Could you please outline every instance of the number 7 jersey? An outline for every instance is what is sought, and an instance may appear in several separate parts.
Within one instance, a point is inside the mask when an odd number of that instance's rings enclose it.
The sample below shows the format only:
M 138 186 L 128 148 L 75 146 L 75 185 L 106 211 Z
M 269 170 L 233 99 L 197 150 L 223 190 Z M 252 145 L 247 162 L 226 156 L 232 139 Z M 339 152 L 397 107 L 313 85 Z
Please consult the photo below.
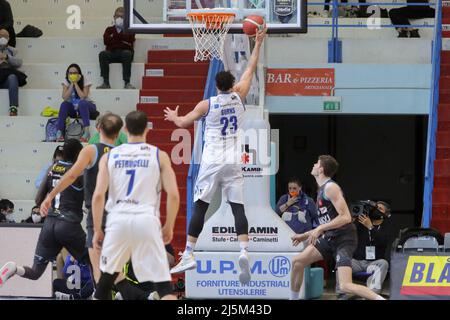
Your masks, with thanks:
M 106 205 L 106 209 L 110 214 L 143 213 L 148 213 L 159 217 L 161 187 L 159 157 L 158 148 L 154 146 L 144 143 L 129 143 L 116 147 L 109 152 L 107 165 L 109 174 L 109 183 L 108 200 Z

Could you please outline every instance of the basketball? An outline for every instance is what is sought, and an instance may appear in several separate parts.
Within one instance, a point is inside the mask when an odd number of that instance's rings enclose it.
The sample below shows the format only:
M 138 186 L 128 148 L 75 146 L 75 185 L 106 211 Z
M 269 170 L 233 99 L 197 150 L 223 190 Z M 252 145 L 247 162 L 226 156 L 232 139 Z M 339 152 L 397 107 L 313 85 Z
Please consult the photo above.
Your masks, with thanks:
M 251 36 L 255 36 L 258 30 L 261 30 L 264 26 L 264 18 L 260 16 L 256 15 L 251 15 L 247 17 L 246 17 L 243 22 L 243 30 L 245 34 L 251 37 Z

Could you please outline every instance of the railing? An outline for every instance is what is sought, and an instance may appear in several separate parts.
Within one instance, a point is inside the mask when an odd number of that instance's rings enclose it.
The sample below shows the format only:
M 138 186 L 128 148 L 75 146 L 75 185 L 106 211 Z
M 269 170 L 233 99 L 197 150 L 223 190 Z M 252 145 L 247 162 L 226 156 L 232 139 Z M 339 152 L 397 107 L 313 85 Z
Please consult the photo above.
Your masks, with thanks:
M 366 28 L 370 30 L 386 28 L 414 28 L 418 29 L 427 28 L 434 28 L 434 25 L 430 25 L 426 23 L 422 24 L 401 25 L 385 24 L 381 24 L 381 18 L 378 22 L 379 18 L 375 13 L 368 17 L 364 25 L 361 21 L 357 24 L 339 24 L 339 18 L 340 20 L 338 9 L 339 7 L 352 6 L 362 7 L 363 6 L 371 7 L 386 6 L 435 6 L 435 3 L 395 3 L 373 2 L 365 3 L 353 2 L 341 3 L 336 0 L 332 0 L 330 3 L 320 2 L 308 2 L 308 6 L 321 6 L 328 5 L 332 8 L 331 13 L 331 24 L 308 24 L 308 28 L 331 28 L 331 37 L 328 46 L 329 55 L 328 62 L 331 63 L 342 63 L 342 45 L 339 36 L 339 28 Z
M 436 155 L 436 143 L 437 121 L 438 114 L 439 92 L 440 66 L 440 59 L 442 44 L 442 0 L 437 0 L 437 7 L 435 21 L 435 26 L 433 39 L 432 64 L 432 82 L 431 86 L 432 90 L 430 97 L 430 107 L 428 123 L 428 128 L 427 147 L 425 173 L 424 190 L 423 200 L 424 204 L 423 208 L 422 223 L 422 227 L 429 227 L 432 216 L 432 194 L 434 183 L 434 163 Z

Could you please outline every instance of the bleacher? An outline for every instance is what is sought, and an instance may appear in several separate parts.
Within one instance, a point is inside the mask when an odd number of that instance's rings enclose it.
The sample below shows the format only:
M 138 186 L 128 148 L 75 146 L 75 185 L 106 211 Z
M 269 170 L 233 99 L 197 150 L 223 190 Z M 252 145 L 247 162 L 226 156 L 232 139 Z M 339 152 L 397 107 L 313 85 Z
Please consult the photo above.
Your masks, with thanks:
M 139 95 L 139 90 L 123 90 L 122 69 L 119 64 L 112 65 L 110 75 L 112 90 L 96 90 L 95 87 L 101 84 L 98 54 L 104 48 L 102 36 L 105 28 L 112 23 L 112 16 L 116 7 L 122 5 L 122 1 L 100 1 L 26 0 L 10 0 L 15 20 L 15 29 L 17 33 L 27 24 L 35 25 L 44 31 L 43 38 L 18 38 L 17 45 L 20 57 L 24 60 L 23 70 L 28 76 L 27 85 L 19 89 L 19 117 L 9 117 L 7 105 L 8 97 L 7 90 L 0 90 L 0 127 L 2 131 L 0 138 L 0 197 L 12 200 L 16 205 L 14 217 L 17 222 L 29 215 L 33 206 L 36 190 L 34 182 L 39 172 L 51 159 L 56 143 L 44 143 L 46 118 L 39 115 L 46 105 L 58 109 L 61 103 L 61 83 L 64 78 L 67 66 L 74 62 L 79 63 L 85 76 L 92 81 L 91 96 L 100 112 L 111 111 L 124 117 L 130 110 L 135 110 Z M 146 41 L 139 39 L 136 44 L 137 53 L 132 67 L 132 83 L 139 89 L 144 71 L 144 63 L 146 59 Z M 84 21 L 81 30 L 69 30 L 65 24 L 69 15 L 66 11 L 67 7 L 74 4 L 79 5 Z M 94 123 L 91 123 L 91 132 L 95 132 Z

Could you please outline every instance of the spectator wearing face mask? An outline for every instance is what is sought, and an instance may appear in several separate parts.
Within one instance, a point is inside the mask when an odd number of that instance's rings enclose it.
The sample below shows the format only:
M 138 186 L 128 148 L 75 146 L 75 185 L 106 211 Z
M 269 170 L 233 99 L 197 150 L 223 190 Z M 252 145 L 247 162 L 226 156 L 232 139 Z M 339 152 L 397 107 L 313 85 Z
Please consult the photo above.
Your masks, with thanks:
M 5 0 L 0 0 L 0 29 L 4 29 L 8 31 L 10 38 L 9 42 L 10 46 L 15 47 L 16 45 L 16 35 L 14 29 L 14 22 L 13 15 L 10 4 Z
M 109 80 L 109 67 L 110 63 L 122 63 L 123 69 L 123 79 L 125 84 L 124 89 L 135 89 L 135 87 L 130 84 L 131 71 L 131 67 L 134 56 L 134 50 L 135 34 L 128 34 L 124 33 L 124 7 L 120 7 L 116 9 L 114 16 L 115 25 L 107 28 L 104 33 L 104 42 L 106 49 L 99 54 L 99 58 L 101 73 L 102 78 L 103 76 L 103 84 L 96 89 L 109 89 L 111 88 Z
M 10 116 L 17 116 L 19 103 L 18 94 L 18 88 L 26 83 L 26 76 L 18 70 L 16 70 L 22 66 L 22 59 L 18 58 L 17 54 L 17 50 L 9 45 L 10 39 L 10 33 L 5 29 L 0 29 L 0 89 L 8 89 L 9 97 L 9 110 Z
M 40 208 L 39 206 L 35 206 L 32 208 L 31 215 L 31 216 L 26 219 L 21 221 L 21 223 L 31 223 L 35 224 L 44 223 L 45 217 L 42 217 L 39 212 Z
M 0 223 L 13 223 L 15 222 L 12 216 L 14 212 L 14 205 L 11 201 L 6 199 L 2 199 L 1 201 L 0 199 Z
M 66 121 L 67 117 L 75 118 L 77 117 L 81 117 L 84 128 L 80 141 L 86 143 L 90 140 L 90 119 L 94 119 L 98 114 L 96 106 L 89 96 L 90 92 L 91 83 L 83 74 L 79 65 L 74 63 L 74 64 L 69 65 L 66 71 L 66 76 L 62 84 L 63 89 L 62 96 L 64 100 L 60 107 L 57 126 L 57 141 L 60 142 L 64 141 L 64 135 L 66 127 Z
M 276 206 L 276 211 L 281 218 L 286 222 L 292 230 L 298 234 L 304 233 L 314 228 L 318 225 L 317 216 L 317 210 L 314 201 L 302 191 L 302 185 L 299 179 L 294 177 L 288 180 L 288 193 L 281 196 Z

